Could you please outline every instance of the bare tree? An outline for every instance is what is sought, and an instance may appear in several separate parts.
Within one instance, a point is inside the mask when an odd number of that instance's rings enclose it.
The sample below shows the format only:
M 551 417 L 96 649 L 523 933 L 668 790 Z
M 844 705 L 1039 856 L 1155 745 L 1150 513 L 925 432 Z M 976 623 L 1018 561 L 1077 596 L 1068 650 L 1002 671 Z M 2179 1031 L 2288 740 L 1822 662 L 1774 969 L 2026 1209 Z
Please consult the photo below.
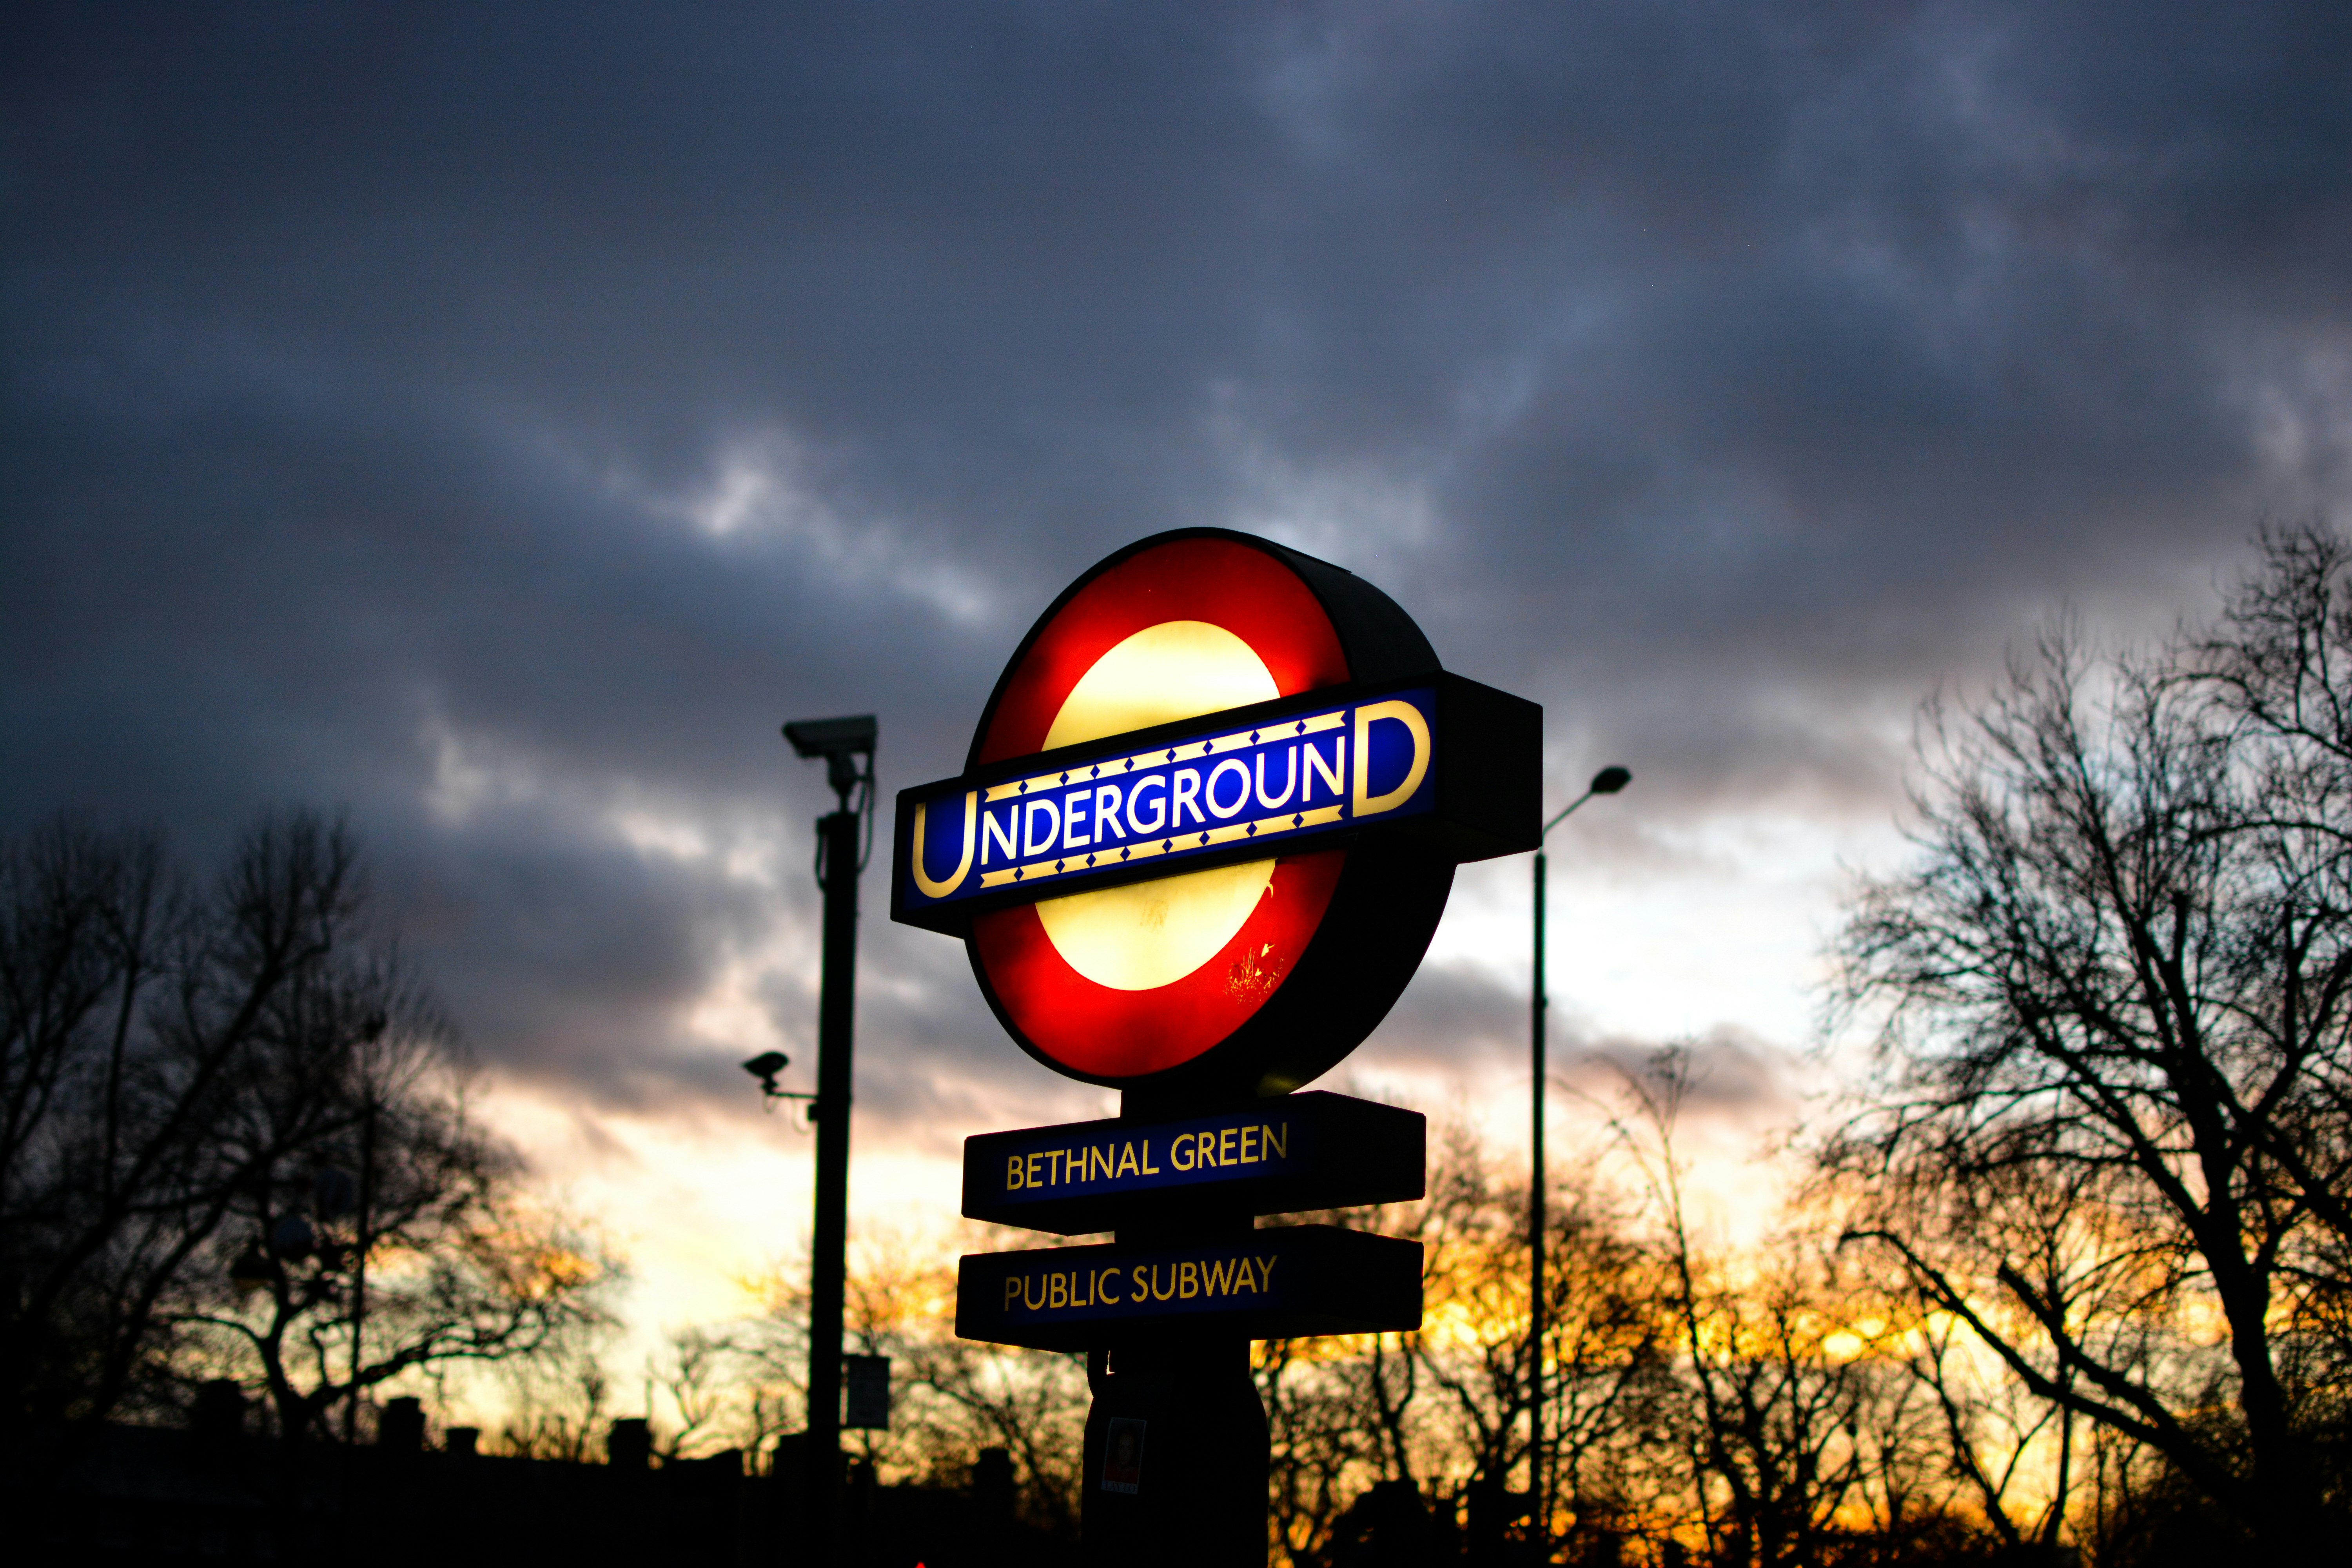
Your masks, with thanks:
M 730 1427 L 729 1363 L 734 1348 L 726 1335 L 696 1326 L 668 1332 L 666 1353 L 661 1359 L 647 1358 L 648 1384 L 658 1384 L 679 1416 L 676 1428 L 656 1427 L 654 1451 L 664 1463 L 696 1457 L 730 1446 L 755 1451 L 766 1433 L 757 1393 L 752 1394 L 749 1443 L 735 1441 Z
M 858 1430 L 850 1436 L 859 1453 L 885 1479 L 961 1488 L 986 1449 L 1003 1448 L 1013 1464 L 1018 1511 L 1029 1523 L 1062 1535 L 1076 1533 L 1083 1429 L 1090 1398 L 1084 1357 L 960 1341 L 952 1331 L 956 1270 L 934 1243 L 869 1226 L 853 1246 L 845 1304 L 847 1347 L 891 1363 L 892 1410 L 887 1431 Z M 731 1430 L 747 1435 L 747 1446 L 802 1426 L 808 1327 L 805 1259 L 793 1259 L 776 1268 L 763 1284 L 767 1310 L 720 1331 L 734 1373 Z M 976 1245 L 1000 1245 L 1013 1233 L 974 1226 Z
M 6 1124 L 0 1135 L 0 1213 L 8 1280 L 6 1341 L 13 1414 L 108 1415 L 131 1395 L 157 1396 L 173 1298 L 258 1168 L 291 1148 L 232 1149 L 212 1136 L 264 1072 L 273 1019 L 336 965 L 356 911 L 353 854 L 346 836 L 305 823 L 261 828 L 242 847 L 232 872 L 207 898 L 193 894 L 152 833 L 110 834 L 63 823 L 0 851 L 6 930 L 0 945 Z
M 961 1483 L 986 1448 L 1004 1448 L 1013 1463 L 1020 1512 L 1029 1522 L 1059 1535 L 1075 1537 L 1078 1526 L 1084 1426 L 1091 1397 L 1084 1356 L 961 1341 L 953 1332 L 955 1275 L 951 1262 L 929 1259 L 899 1238 L 883 1236 L 863 1256 L 850 1283 L 851 1337 L 864 1353 L 889 1355 L 904 1405 L 895 1412 L 887 1453 L 867 1433 L 869 1458 L 894 1458 L 908 1471 L 948 1485 Z
M 343 828 L 300 815 L 268 820 L 244 838 L 216 885 L 200 894 L 173 869 L 157 837 L 60 826 L 0 849 L 0 1250 L 11 1415 L 104 1415 L 227 1363 L 264 1384 L 289 1436 L 325 1433 L 322 1416 L 340 1401 L 352 1436 L 362 1389 L 439 1361 L 522 1354 L 592 1311 L 600 1267 L 554 1223 L 522 1202 L 515 1158 L 471 1123 L 452 1034 L 428 993 L 366 926 L 356 844 Z
M 1887 1523 L 1885 1493 L 1873 1497 L 1873 1442 L 1895 1426 L 1900 1397 L 1882 1367 L 1866 1359 L 1849 1309 L 1851 1293 L 1803 1227 L 1784 1230 L 1750 1257 L 1732 1257 L 1700 1245 L 1685 1204 L 1686 1164 L 1676 1145 L 1677 1117 L 1696 1080 L 1690 1055 L 1679 1047 L 1657 1053 L 1646 1074 L 1626 1077 L 1630 1110 L 1614 1123 L 1642 1173 L 1657 1228 L 1657 1295 L 1677 1342 L 1675 1371 L 1684 1393 L 1669 1420 L 1686 1468 L 1675 1516 L 1676 1489 L 1653 1487 L 1653 1528 L 1668 1540 L 1696 1528 L 1714 1563 L 1742 1567 L 1816 1563 L 1855 1530 L 1843 1516 L 1876 1504 L 1879 1521 Z
M 200 1047 L 190 1061 L 144 1032 L 142 1007 L 194 958 L 194 910 L 152 833 L 107 836 L 67 821 L 0 847 L 0 1284 L 9 1415 L 105 1414 L 119 1403 L 154 1337 L 152 1304 L 186 1255 L 151 1233 L 153 1192 L 218 1184 L 188 1169 L 190 1131 L 211 1099 L 223 1051 Z
M 1501 1173 L 1470 1128 L 1441 1127 L 1425 1199 L 1417 1205 L 1339 1211 L 1314 1217 L 1419 1240 L 1423 1247 L 1424 1329 L 1418 1332 L 1265 1344 L 1255 1363 L 1272 1436 L 1275 1546 L 1295 1562 L 1321 1561 L 1348 1510 L 1380 1487 L 1386 1520 L 1406 1497 L 1418 1497 L 1449 1531 L 1474 1486 L 1499 1493 L 1526 1456 L 1527 1184 Z M 1664 1321 L 1652 1303 L 1650 1262 L 1604 1185 L 1588 1173 L 1554 1176 L 1547 1234 L 1547 1428 L 1554 1452 L 1540 1505 L 1552 1531 L 1595 1542 L 1618 1534 L 1662 1391 Z
M 1927 1392 L 1940 1440 L 1933 1448 L 1940 1466 L 1921 1458 L 1920 1469 L 1940 1468 L 1972 1496 L 1976 1513 L 2012 1555 L 2032 1544 L 2050 1555 L 2057 1547 L 2074 1487 L 2073 1413 L 2051 1402 L 2036 1399 L 2009 1377 L 1985 1377 L 1971 1353 L 1976 1342 L 1950 1314 L 1929 1310 L 1908 1326 L 1914 1341 L 1907 1364 L 1919 1387 Z M 2048 1468 L 2052 1477 L 2035 1518 L 2020 1521 L 2029 1463 L 2052 1447 L 2057 1451 Z
M 1457 1124 L 1441 1128 L 1424 1199 L 1415 1205 L 1329 1211 L 1304 1218 L 1406 1237 L 1422 1244 L 1424 1328 L 1415 1332 L 1267 1344 L 1255 1365 L 1270 1423 L 1275 1545 L 1294 1562 L 1320 1561 L 1349 1507 L 1376 1486 L 1399 1498 L 1410 1493 L 1442 1514 L 1448 1529 L 1474 1487 L 1498 1494 L 1525 1453 L 1523 1378 L 1527 1348 L 1526 1190 L 1501 1175 L 1470 1128 Z
M 587 1462 L 600 1456 L 608 1435 L 611 1412 L 611 1382 L 592 1336 L 583 1336 L 506 1363 L 499 1368 L 509 1395 L 506 1416 L 494 1444 L 498 1450 L 514 1457 Z
M 1899 1258 L 1931 1301 L 1958 1316 L 2035 1395 L 2157 1453 L 2255 1537 L 2286 1552 L 2309 1550 L 2326 1528 L 2314 1429 L 2339 1416 L 2347 1384 L 2341 1340 L 2352 1131 L 2352 774 L 2343 716 L 2352 710 L 2352 630 L 2336 598 L 2346 558 L 2342 544 L 2309 529 L 2266 537 L 2263 563 L 2214 632 L 2185 636 L 2155 657 L 2092 658 L 2071 635 L 2053 635 L 1980 706 L 1927 710 L 1912 869 L 1861 885 L 1841 939 L 1843 1002 L 1878 1027 L 1878 1074 L 1821 1158 L 1859 1197 L 1855 1234 Z M 2038 1225 L 2070 1260 L 2058 1268 L 2020 1236 Z
M 1412 1361 L 1397 1335 L 1382 1335 L 1345 1342 L 1280 1340 L 1263 1342 L 1253 1355 L 1253 1373 L 1267 1418 L 1269 1436 L 1269 1526 L 1272 1550 L 1287 1563 L 1317 1562 L 1350 1502 L 1373 1484 L 1411 1476 L 1409 1450 L 1396 1439 L 1414 1391 L 1409 1380 Z
M 2229 1098 L 2226 1114 L 2253 1144 L 2246 1182 L 2266 1209 L 2309 1215 L 2283 1228 L 2276 1281 L 2295 1342 L 2320 1347 L 2339 1396 L 2352 1356 L 2352 1058 L 2347 994 L 2352 982 L 2352 602 L 2345 597 L 2352 544 L 2314 523 L 2263 534 L 2264 570 L 2240 584 L 2219 634 L 2189 640 L 2180 656 L 2180 684 L 2211 707 L 2246 774 L 2252 822 L 2271 886 L 2258 909 L 2267 921 L 2266 939 L 2246 955 L 2271 1010 L 2237 1025 L 2256 1034 L 2270 1072 L 2256 1080 L 2260 1098 L 2252 1106 Z
M 594 1243 L 520 1191 L 516 1158 L 469 1124 L 461 1092 L 426 1042 L 374 1038 L 355 1055 L 351 1139 L 304 1149 L 307 1156 L 242 1190 L 210 1255 L 229 1278 L 222 1289 L 209 1272 L 191 1283 L 191 1302 L 173 1316 L 207 1349 L 206 1368 L 255 1375 L 271 1398 L 283 1436 L 330 1436 L 339 1411 L 342 1437 L 353 1437 L 368 1391 L 420 1368 L 506 1361 L 551 1350 L 605 1321 L 602 1289 L 616 1272 Z M 344 1204 L 320 1200 L 339 1188 L 351 1195 Z M 242 1238 L 245 1251 L 237 1262 L 227 1256 Z

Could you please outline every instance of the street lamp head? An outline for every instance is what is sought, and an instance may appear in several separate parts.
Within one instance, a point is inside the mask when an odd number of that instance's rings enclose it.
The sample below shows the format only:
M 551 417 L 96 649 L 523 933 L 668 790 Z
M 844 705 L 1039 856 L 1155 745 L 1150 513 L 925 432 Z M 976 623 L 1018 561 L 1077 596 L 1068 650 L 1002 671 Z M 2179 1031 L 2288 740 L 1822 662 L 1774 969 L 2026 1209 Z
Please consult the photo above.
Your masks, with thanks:
M 1542 825 L 1542 834 L 1547 837 L 1552 828 L 1595 796 L 1613 795 L 1622 790 L 1632 780 L 1631 771 L 1620 765 L 1612 764 L 1602 769 L 1592 777 L 1586 792 L 1562 808 Z M 1538 849 L 1538 861 L 1542 852 Z

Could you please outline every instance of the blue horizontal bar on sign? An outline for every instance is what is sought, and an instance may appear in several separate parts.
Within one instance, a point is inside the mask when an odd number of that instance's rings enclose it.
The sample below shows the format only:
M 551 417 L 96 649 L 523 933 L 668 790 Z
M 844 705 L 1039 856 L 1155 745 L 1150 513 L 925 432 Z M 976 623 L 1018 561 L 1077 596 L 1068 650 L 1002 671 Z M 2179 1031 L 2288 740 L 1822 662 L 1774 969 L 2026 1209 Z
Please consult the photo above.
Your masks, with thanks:
M 1202 1331 L 1254 1339 L 1415 1330 L 1422 1321 L 1420 1243 L 1320 1225 L 1255 1230 L 1223 1241 L 1165 1247 L 1082 1247 L 965 1256 L 959 1264 L 956 1332 L 964 1339 L 1069 1352 L 1131 1342 L 1176 1331 Z
M 1241 1110 L 1178 1121 L 1139 1122 L 1118 1119 L 978 1135 L 965 1141 L 962 1213 L 968 1217 L 1066 1235 L 1110 1230 L 1126 1219 L 1190 1196 L 1216 1195 L 1244 1214 L 1263 1215 L 1415 1200 L 1424 1194 L 1425 1119 L 1419 1113 L 1342 1095 L 1313 1091 L 1266 1099 Z
M 1446 671 L 1377 687 L 1327 689 L 996 763 L 898 794 L 894 828 L 891 919 L 961 935 L 972 917 L 996 908 L 1354 841 L 1357 835 L 1398 833 L 1426 839 L 1457 863 L 1532 849 L 1539 841 L 1541 714 L 1538 706 Z
M 1431 814 L 1437 797 L 1438 687 L 1426 681 L 1337 703 L 1329 694 L 1308 694 L 1022 760 L 979 774 L 907 790 L 898 798 L 893 919 L 948 929 L 978 909 L 1273 854 L 1371 823 L 1403 822 Z

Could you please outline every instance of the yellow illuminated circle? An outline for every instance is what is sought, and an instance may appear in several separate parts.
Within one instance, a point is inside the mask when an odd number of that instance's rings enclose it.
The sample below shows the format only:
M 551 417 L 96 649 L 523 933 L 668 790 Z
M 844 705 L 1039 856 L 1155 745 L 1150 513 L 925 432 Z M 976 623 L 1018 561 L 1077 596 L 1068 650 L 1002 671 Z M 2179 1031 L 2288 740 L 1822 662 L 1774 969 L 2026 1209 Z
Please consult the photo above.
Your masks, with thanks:
M 1273 699 L 1280 694 L 1270 670 L 1248 643 L 1223 627 L 1194 619 L 1164 622 L 1138 631 L 1104 653 L 1070 690 L 1045 738 L 1047 750 Z
M 1080 975 L 1108 988 L 1129 991 L 1152 990 L 1181 979 L 1214 956 L 1239 931 L 1269 887 L 1275 861 L 1267 859 L 1038 902 L 1035 910 L 1054 948 Z M 1246 642 L 1224 627 L 1196 620 L 1177 620 L 1145 627 L 1108 650 L 1074 686 L 1049 729 L 1045 744 L 1048 750 L 1273 699 L 1280 694 L 1269 669 Z
M 1042 901 L 1034 907 L 1048 938 L 1070 967 L 1099 985 L 1124 991 L 1153 990 L 1183 978 L 1216 954 L 1238 931 L 1267 890 L 1276 861 L 1271 858 Z

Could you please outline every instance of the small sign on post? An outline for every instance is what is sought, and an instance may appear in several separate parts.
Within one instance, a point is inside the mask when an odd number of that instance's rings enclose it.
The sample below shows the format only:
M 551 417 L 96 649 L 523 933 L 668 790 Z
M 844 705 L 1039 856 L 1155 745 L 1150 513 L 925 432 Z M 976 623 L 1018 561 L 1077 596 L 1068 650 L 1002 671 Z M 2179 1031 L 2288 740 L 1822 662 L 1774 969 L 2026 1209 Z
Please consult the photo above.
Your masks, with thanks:
M 888 1430 L 890 1405 L 889 1358 L 883 1356 L 853 1355 L 845 1357 L 845 1411 L 843 1425 L 847 1429 Z

